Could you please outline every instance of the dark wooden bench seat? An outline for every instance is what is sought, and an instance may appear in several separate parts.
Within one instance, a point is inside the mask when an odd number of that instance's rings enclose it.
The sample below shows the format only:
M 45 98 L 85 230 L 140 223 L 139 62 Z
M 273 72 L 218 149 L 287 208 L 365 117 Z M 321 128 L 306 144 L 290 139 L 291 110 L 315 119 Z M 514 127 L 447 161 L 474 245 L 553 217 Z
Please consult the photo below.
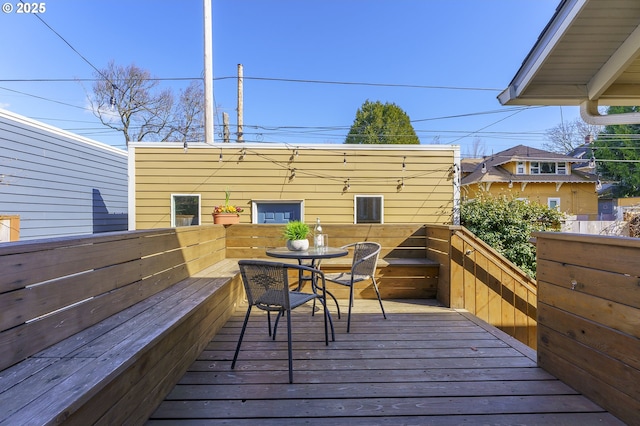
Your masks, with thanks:
M 44 350 L 5 370 L 0 375 L 0 424 L 16 425 L 39 424 L 92 424 L 96 422 L 105 424 L 142 423 L 158 403 L 157 396 L 166 394 L 227 319 L 221 307 L 232 303 L 233 296 L 238 290 L 232 288 L 234 278 L 232 262 L 223 261 L 152 296 Z
M 232 272 L 233 262 L 223 261 L 152 296 L 46 349 L 3 371 L 0 375 L 0 424 L 16 425 L 39 424 L 92 424 L 96 422 L 106 424 L 142 424 L 158 402 L 158 395 L 165 395 L 173 386 L 215 333 L 228 320 L 222 307 L 231 304 L 238 290 L 231 287 L 235 276 Z
M 0 247 L 0 265 L 7 267 L 0 280 L 0 322 L 0 425 L 63 424 L 142 424 L 235 310 L 244 295 L 236 261 L 221 258 L 215 248 L 220 246 L 217 231 L 196 235 L 190 230 L 164 230 L 55 241 L 15 248 L 5 246 L 7 252 L 18 250 L 26 253 L 17 262 L 11 254 L 4 254 Z M 85 255 L 87 260 L 82 262 L 64 261 L 72 250 Z

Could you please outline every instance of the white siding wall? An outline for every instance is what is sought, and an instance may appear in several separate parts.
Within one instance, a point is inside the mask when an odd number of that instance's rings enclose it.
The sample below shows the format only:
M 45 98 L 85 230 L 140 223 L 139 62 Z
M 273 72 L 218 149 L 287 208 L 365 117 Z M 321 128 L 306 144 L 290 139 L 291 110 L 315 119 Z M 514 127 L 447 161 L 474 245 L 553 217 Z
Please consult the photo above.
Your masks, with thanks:
M 20 216 L 20 240 L 95 233 L 127 229 L 127 152 L 87 139 L 0 109 L 0 214 Z

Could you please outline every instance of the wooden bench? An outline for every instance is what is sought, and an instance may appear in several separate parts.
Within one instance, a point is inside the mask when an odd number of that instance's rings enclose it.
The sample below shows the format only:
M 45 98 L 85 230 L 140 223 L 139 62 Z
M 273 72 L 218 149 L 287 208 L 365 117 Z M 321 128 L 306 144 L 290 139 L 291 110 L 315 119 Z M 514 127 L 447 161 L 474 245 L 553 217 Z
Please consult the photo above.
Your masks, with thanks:
M 382 249 L 378 262 L 376 278 L 378 282 L 382 298 L 391 299 L 411 298 L 416 299 L 429 299 L 436 298 L 440 267 L 440 263 L 427 258 L 426 235 L 426 227 L 420 224 L 366 225 L 349 225 L 323 224 L 324 231 L 329 235 L 330 244 L 337 247 L 358 241 L 375 241 L 381 244 Z M 283 246 L 284 242 L 281 236 L 283 225 L 243 225 L 232 226 L 227 229 L 227 258 L 265 258 L 267 248 Z M 340 258 L 323 260 L 320 268 L 329 272 L 347 271 L 351 265 L 351 256 Z M 376 298 L 373 288 L 367 281 L 356 287 L 355 298 Z M 335 291 L 336 297 L 348 299 L 348 290 L 342 287 Z
M 380 258 L 377 263 L 376 278 L 382 299 L 434 299 L 436 295 L 440 264 L 427 258 Z M 348 271 L 351 266 L 351 257 L 322 260 L 321 269 L 327 273 L 332 272 Z M 355 285 L 354 297 L 367 299 L 376 298 L 375 292 L 370 282 L 366 281 Z M 348 288 L 341 286 L 335 286 L 330 289 L 335 297 L 348 299 L 349 295 Z
M 395 258 L 391 259 L 379 259 L 377 264 L 376 279 L 383 299 L 434 299 L 436 294 L 440 267 L 440 263 L 424 258 Z M 324 259 L 320 265 L 320 269 L 326 273 L 337 272 L 345 272 L 351 269 L 351 256 L 342 258 Z M 354 298 L 370 299 L 376 297 L 375 292 L 369 280 L 355 285 Z M 343 286 L 329 284 L 332 293 L 339 299 L 349 299 L 349 289 Z M 267 258 L 264 260 L 269 260 L 287 263 L 298 263 L 294 260 Z M 297 281 L 297 275 L 292 275 L 290 279 L 292 283 Z M 228 259 L 228 261 L 236 262 L 240 259 Z
M 0 348 L 2 353 L 0 379 L 0 424 L 14 425 L 39 424 L 141 424 L 145 421 L 232 313 L 243 296 L 237 264 L 224 258 L 197 272 L 201 265 L 212 260 L 217 238 L 196 242 L 196 235 L 183 231 L 161 235 L 156 231 L 107 237 L 96 237 L 37 245 L 25 245 L 21 258 L 35 271 L 26 280 L 23 267 L 15 263 L 16 274 L 6 273 L 0 282 L 0 306 L 10 308 L 1 315 Z M 61 250 L 76 256 L 85 253 L 97 267 L 106 253 L 111 252 L 120 266 L 103 266 L 85 273 L 69 273 L 74 267 L 59 264 Z M 81 288 L 105 286 L 97 278 L 110 282 L 110 290 L 101 290 L 88 298 L 58 307 L 64 295 L 49 301 L 43 300 L 42 295 L 66 291 L 86 296 Z M 157 247 L 153 255 L 146 251 L 133 265 L 126 265 L 118 254 L 140 246 Z M 21 318 L 28 311 L 40 312 L 34 307 L 48 303 L 54 312 L 26 321 Z M 11 269 L 12 257 L 5 246 L 5 253 L 0 247 L 0 265 Z M 139 277 L 148 271 L 149 261 L 156 266 L 157 274 Z M 134 283 L 124 270 L 133 270 L 134 265 L 138 271 Z M 51 280 L 52 269 L 62 274 L 58 279 Z M 22 283 L 39 280 L 46 279 L 33 287 Z M 109 274 L 99 272 L 104 268 L 110 269 Z M 63 330 L 56 337 L 56 328 Z M 43 265 L 29 262 L 40 260 Z

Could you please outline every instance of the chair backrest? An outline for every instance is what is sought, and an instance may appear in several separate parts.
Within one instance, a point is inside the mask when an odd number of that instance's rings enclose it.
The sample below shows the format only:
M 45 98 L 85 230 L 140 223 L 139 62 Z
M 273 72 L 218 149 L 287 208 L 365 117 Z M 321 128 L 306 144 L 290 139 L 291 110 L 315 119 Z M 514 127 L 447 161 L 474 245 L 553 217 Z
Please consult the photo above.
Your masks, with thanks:
M 289 265 L 277 262 L 254 260 L 239 260 L 238 263 L 243 281 L 249 304 L 265 310 L 274 311 L 284 308 L 285 310 L 290 308 L 289 295 L 289 288 L 287 268 Z
M 376 268 L 378 257 L 381 250 L 381 245 L 375 242 L 360 242 L 353 244 L 354 250 L 352 268 L 352 274 L 357 275 L 374 276 Z

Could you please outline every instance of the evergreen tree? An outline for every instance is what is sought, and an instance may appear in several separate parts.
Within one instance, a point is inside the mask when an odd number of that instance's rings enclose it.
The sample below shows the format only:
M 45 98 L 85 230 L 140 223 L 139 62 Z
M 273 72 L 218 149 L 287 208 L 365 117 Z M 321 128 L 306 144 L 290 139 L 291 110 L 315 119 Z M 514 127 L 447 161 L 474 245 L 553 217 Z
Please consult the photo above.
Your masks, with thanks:
M 618 183 L 614 195 L 618 197 L 633 196 L 640 196 L 640 135 L 640 124 L 629 124 L 625 125 L 612 125 L 606 126 L 603 132 L 599 134 L 598 138 L 594 143 L 594 155 L 597 160 L 597 173 L 600 174 L 602 180 L 609 180 Z M 640 107 L 634 106 L 629 107 L 613 106 L 608 108 L 607 114 L 614 114 L 632 112 L 640 112 Z
M 399 107 L 393 103 L 387 103 L 383 104 L 379 101 L 373 102 L 367 100 L 356 113 L 356 117 L 346 138 L 345 143 L 348 144 L 419 144 L 420 142 L 418 138 L 407 114 Z

